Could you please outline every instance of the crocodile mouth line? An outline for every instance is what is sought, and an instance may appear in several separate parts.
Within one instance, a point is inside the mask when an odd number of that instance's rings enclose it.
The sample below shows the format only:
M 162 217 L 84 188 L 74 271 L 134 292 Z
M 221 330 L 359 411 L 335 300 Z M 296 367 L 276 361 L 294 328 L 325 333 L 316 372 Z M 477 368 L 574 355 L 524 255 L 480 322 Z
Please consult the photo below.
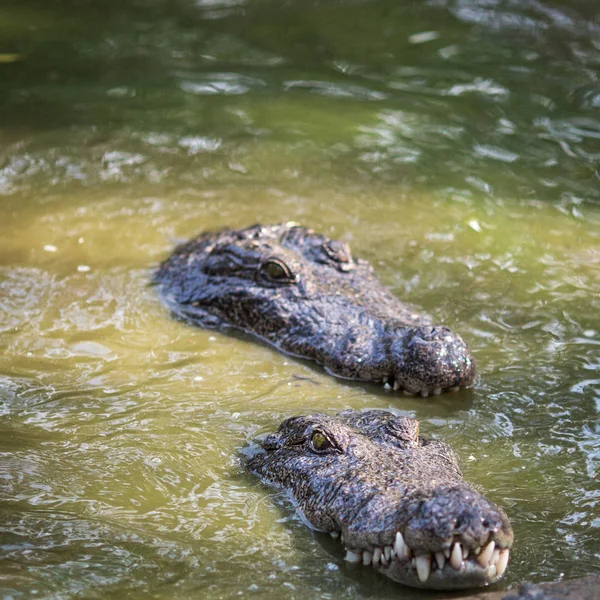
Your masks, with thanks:
M 446 388 L 439 387 L 431 389 L 425 387 L 417 391 L 411 391 L 405 388 L 396 380 L 388 380 L 384 382 L 384 390 L 388 391 L 401 392 L 408 396 L 414 396 L 419 395 L 424 398 L 426 398 L 430 395 L 436 396 L 446 392 L 458 392 L 461 388 L 459 385 Z
M 433 574 L 437 574 L 439 578 L 444 579 L 444 574 L 455 577 L 461 573 L 476 572 L 483 576 L 491 583 L 502 577 L 506 570 L 509 559 L 510 549 L 498 547 L 493 539 L 482 547 L 468 548 L 459 542 L 454 542 L 450 546 L 435 552 L 416 553 L 407 545 L 401 532 L 397 532 L 393 545 L 388 545 L 381 547 L 374 547 L 369 550 L 354 549 L 344 546 L 346 551 L 344 559 L 349 563 L 361 563 L 366 566 L 371 565 L 384 572 L 396 562 L 401 564 L 406 569 L 412 569 L 418 580 L 421 584 L 426 584 Z M 332 537 L 338 538 L 340 533 L 333 533 Z

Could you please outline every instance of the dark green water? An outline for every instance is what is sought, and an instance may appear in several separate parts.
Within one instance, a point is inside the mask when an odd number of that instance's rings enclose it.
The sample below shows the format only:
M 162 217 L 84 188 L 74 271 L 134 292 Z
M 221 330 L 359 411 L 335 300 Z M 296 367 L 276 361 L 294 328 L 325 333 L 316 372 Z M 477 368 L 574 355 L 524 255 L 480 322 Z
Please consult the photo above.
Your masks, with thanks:
M 462 456 L 465 475 L 508 511 L 517 536 L 504 585 L 577 577 L 600 572 L 600 11 L 596 1 L 494 0 L 344 2 L 177 0 L 2 0 L 0 8 L 0 587 L 2 598 L 320 598 L 423 597 L 419 593 L 346 566 L 337 547 L 306 530 L 287 503 L 240 472 L 237 450 L 287 416 L 310 411 L 373 407 L 392 408 L 422 420 L 422 431 L 450 442 Z M 196 329 L 171 320 L 148 286 L 151 270 L 179 240 L 206 228 L 294 220 L 350 242 L 355 254 L 371 260 L 384 282 L 399 295 L 460 332 L 474 350 L 481 375 L 473 390 L 426 400 L 388 394 L 376 387 L 346 383 L 246 339 Z

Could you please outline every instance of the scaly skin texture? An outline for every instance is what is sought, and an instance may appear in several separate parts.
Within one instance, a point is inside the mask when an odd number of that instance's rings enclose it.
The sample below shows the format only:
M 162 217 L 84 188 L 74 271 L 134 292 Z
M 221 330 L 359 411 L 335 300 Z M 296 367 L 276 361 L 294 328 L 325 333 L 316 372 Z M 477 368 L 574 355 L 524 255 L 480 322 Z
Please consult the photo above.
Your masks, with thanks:
M 366 261 L 353 258 L 348 246 L 291 223 L 271 226 L 256 225 L 242 230 L 224 230 L 206 233 L 178 247 L 154 275 L 162 297 L 178 316 L 205 327 L 231 326 L 255 335 L 287 353 L 316 361 L 334 375 L 345 378 L 386 383 L 394 388 L 424 395 L 471 384 L 476 373 L 472 355 L 462 339 L 445 327 L 434 327 L 424 318 L 403 304 L 380 283 Z
M 321 414 L 294 417 L 282 422 L 277 432 L 265 438 L 261 449 L 247 459 L 247 468 L 267 483 L 288 490 L 306 521 L 317 530 L 340 536 L 347 551 L 346 560 L 370 565 L 393 580 L 415 587 L 439 589 L 459 589 L 486 585 L 499 579 L 505 571 L 513 538 L 512 529 L 504 512 L 472 488 L 462 477 L 457 457 L 450 447 L 439 441 L 422 439 L 418 434 L 418 421 L 379 410 L 362 412 L 347 410 L 334 417 Z

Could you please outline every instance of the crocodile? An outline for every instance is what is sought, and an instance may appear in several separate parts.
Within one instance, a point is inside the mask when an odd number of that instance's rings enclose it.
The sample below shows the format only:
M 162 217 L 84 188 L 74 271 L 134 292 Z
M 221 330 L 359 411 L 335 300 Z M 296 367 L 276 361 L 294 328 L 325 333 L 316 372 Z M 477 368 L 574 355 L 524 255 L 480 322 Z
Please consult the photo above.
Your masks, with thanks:
M 345 561 L 371 567 L 395 581 L 414 587 L 449 590 L 483 586 L 499 580 L 505 574 L 513 539 L 512 528 L 503 510 L 484 497 L 463 479 L 457 456 L 446 443 L 420 437 L 418 421 L 382 410 L 355 411 L 345 410 L 334 416 L 319 414 L 292 417 L 282 422 L 277 431 L 263 438 L 260 449 L 255 446 L 246 450 L 245 467 L 264 482 L 289 493 L 304 522 L 317 531 L 326 532 L 339 539 L 345 548 Z
M 347 243 L 331 239 L 292 222 L 270 226 L 256 225 L 242 229 L 225 229 L 205 233 L 177 247 L 157 270 L 153 279 L 163 299 L 175 315 L 201 326 L 215 328 L 226 326 L 245 331 L 288 354 L 316 361 L 331 374 L 343 378 L 383 383 L 386 387 L 425 397 L 472 384 L 475 376 L 475 365 L 471 352 L 460 336 L 443 326 L 433 326 L 428 319 L 400 301 L 380 283 L 367 261 L 353 257 Z

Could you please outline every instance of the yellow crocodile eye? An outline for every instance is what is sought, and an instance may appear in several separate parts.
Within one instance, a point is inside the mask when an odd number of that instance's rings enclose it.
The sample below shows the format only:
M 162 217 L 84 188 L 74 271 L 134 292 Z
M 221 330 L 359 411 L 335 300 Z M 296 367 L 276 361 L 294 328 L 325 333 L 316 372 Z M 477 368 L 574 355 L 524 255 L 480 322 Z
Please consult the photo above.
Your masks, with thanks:
M 294 280 L 294 278 L 288 267 L 282 262 L 274 260 L 269 260 L 262 265 L 262 270 L 271 281 L 286 282 L 290 282 Z
M 266 271 L 269 276 L 273 279 L 281 279 L 286 278 L 286 272 L 284 268 L 279 264 L 275 262 L 268 262 L 266 265 Z
M 317 431 L 312 434 L 311 439 L 311 444 L 316 451 L 325 449 L 329 445 L 329 441 L 325 435 L 321 432 Z

